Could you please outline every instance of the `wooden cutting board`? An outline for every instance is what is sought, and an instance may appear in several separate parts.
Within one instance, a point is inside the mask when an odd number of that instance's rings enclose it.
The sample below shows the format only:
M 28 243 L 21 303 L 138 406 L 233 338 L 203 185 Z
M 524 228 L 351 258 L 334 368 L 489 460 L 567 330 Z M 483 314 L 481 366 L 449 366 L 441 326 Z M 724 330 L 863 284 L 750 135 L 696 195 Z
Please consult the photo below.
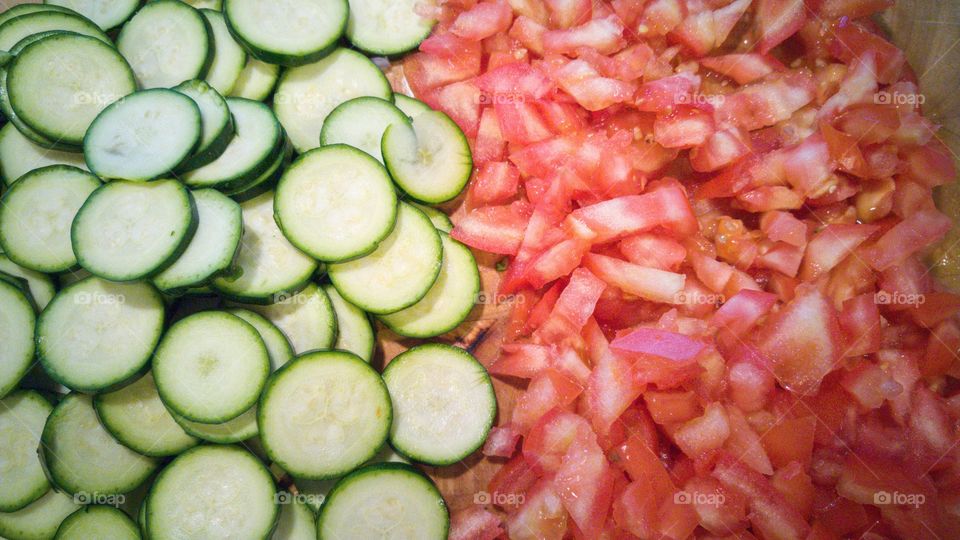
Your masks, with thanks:
M 937 135 L 950 147 L 960 162 L 960 59 L 960 0 L 901 0 L 880 18 L 880 22 L 888 31 L 896 44 L 904 50 L 917 75 L 923 96 L 925 113 L 935 122 L 942 126 Z M 466 323 L 455 331 L 438 340 L 468 348 L 486 366 L 496 359 L 502 339 L 502 318 L 509 310 L 509 303 L 497 304 L 491 296 L 497 287 L 498 274 L 494 269 L 497 259 L 479 254 L 485 295 Z M 427 472 L 433 477 L 453 510 L 472 505 L 477 493 L 483 491 L 502 460 L 483 458 L 479 453 L 462 462 L 444 468 L 426 468 Z M 400 352 L 415 344 L 417 340 L 404 340 L 380 326 L 378 354 L 375 363 L 380 367 Z M 499 418 L 508 418 L 519 389 L 495 378 L 494 382 L 499 402 Z M 939 263 L 938 276 L 960 290 L 960 257 L 948 256 Z M 960 217 L 960 187 L 951 186 L 940 193 L 941 207 L 955 218 Z M 22 3 L 39 3 L 39 0 L 0 0 L 0 10 Z M 960 242 L 960 235 L 955 231 L 945 244 L 952 247 Z M 951 248 L 949 254 L 959 250 Z

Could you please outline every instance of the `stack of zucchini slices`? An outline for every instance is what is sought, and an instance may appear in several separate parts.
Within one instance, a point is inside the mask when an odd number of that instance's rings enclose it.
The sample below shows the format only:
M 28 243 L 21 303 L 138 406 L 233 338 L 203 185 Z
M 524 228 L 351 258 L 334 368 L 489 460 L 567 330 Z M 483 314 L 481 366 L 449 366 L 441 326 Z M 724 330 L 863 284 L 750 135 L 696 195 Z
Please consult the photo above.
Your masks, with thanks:
M 433 28 L 418 0 L 391 2 L 390 17 L 382 17 L 383 0 L 113 0 L 48 0 L 0 11 L 0 267 L 0 537 L 11 539 L 86 538 L 366 538 L 380 536 L 445 539 L 450 517 L 438 489 L 412 464 L 449 465 L 464 459 L 482 445 L 497 413 L 493 386 L 484 368 L 464 349 L 442 344 L 419 344 L 377 370 L 375 329 L 381 325 L 406 338 L 430 338 L 453 331 L 469 317 L 481 289 L 478 267 L 470 250 L 449 236 L 451 222 L 436 206 L 459 198 L 473 169 L 468 142 L 453 120 L 414 98 L 394 93 L 380 68 L 366 55 L 395 56 L 415 49 Z

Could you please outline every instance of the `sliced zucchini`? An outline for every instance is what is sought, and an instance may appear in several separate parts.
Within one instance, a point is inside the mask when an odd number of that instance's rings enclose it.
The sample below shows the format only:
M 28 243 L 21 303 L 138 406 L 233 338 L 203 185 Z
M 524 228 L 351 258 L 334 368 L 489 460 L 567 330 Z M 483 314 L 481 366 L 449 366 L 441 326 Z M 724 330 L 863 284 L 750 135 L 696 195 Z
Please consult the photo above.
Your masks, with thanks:
M 74 498 L 64 493 L 51 489 L 42 497 L 28 506 L 18 511 L 10 513 L 0 513 L 0 535 L 11 540 L 48 540 L 54 537 L 58 528 L 64 519 L 81 507 L 74 502 Z
M 20 118 L 13 109 L 10 100 L 6 85 L 8 69 L 0 69 L 0 108 L 1 116 L 9 121 L 15 128 L 19 132 L 30 141 L 42 148 L 54 150 L 66 153 L 74 153 L 83 151 L 81 147 L 59 141 L 52 140 L 33 129 Z M 36 36 L 47 37 L 53 33 L 40 33 L 24 39 L 21 43 L 28 41 L 32 42 Z
M 382 142 L 382 151 L 385 163 L 391 175 L 404 192 L 420 201 L 433 204 L 452 200 L 458 196 L 469 180 L 473 167 L 471 151 L 466 138 L 458 126 L 445 114 L 439 111 L 420 113 L 412 121 L 412 125 L 398 124 L 391 125 L 384 134 Z
M 233 97 L 238 97 L 260 101 L 267 99 L 272 92 L 279 77 L 280 67 L 274 64 L 270 64 L 259 60 L 253 57 L 248 57 L 246 64 L 230 94 Z
M 268 192 L 241 204 L 244 230 L 236 265 L 239 270 L 234 275 L 217 277 L 212 282 L 214 288 L 223 295 L 234 300 L 258 303 L 271 303 L 277 298 L 302 289 L 310 279 L 317 266 L 315 261 L 295 248 L 283 235 L 273 218 L 273 192 Z
M 392 420 L 391 403 L 383 382 L 378 373 L 358 356 L 342 351 L 310 352 L 293 360 L 272 375 L 261 398 L 258 419 L 261 440 L 268 456 L 283 469 L 298 477 L 313 479 L 331 478 L 343 475 L 373 457 L 384 443 Z
M 9 123 L 0 128 L 0 178 L 8 187 L 23 175 L 35 169 L 58 164 L 73 166 L 82 169 L 87 169 L 82 153 L 63 152 L 42 147 L 23 135 L 13 123 Z
M 345 29 L 348 16 L 348 6 L 346 0 L 296 0 L 281 3 L 268 0 L 224 0 L 223 10 L 232 33 L 256 58 L 266 62 L 288 66 L 304 65 L 322 58 L 335 46 Z
M 146 521 L 147 535 L 153 540 L 197 538 L 209 539 L 262 538 L 268 537 L 276 521 L 278 510 L 275 500 L 276 486 L 269 472 L 257 458 L 249 452 L 234 446 L 201 446 L 182 454 L 160 473 L 146 501 Z
M 281 127 L 272 111 L 262 103 L 241 98 L 227 98 L 227 103 L 234 120 L 235 134 L 224 151 L 212 162 L 183 175 L 183 181 L 189 186 L 195 188 L 212 187 L 228 192 L 261 176 L 275 161 L 282 139 Z
M 19 278 L 24 279 L 27 283 L 29 291 L 39 310 L 44 310 L 49 303 L 54 297 L 57 291 L 53 280 L 45 274 L 29 269 L 23 267 L 13 262 L 4 254 L 0 253 L 0 272 Z
M 373 55 L 390 56 L 413 50 L 429 35 L 437 20 L 420 15 L 426 10 L 437 9 L 437 2 L 433 0 L 349 0 L 350 14 L 346 31 L 347 37 L 355 47 Z
M 336 314 L 338 334 L 333 348 L 352 352 L 369 363 L 372 358 L 376 343 L 374 330 L 369 318 L 365 312 L 342 298 L 334 286 L 329 284 L 322 286 L 332 304 Z
M 386 100 L 392 100 L 392 93 L 389 83 L 381 70 L 363 54 L 349 49 L 339 48 L 321 60 L 314 63 L 287 70 L 282 74 L 273 100 L 275 112 L 297 151 L 301 153 L 319 146 L 319 139 L 324 120 L 331 111 L 343 102 L 362 96 L 379 97 Z
M 74 390 L 92 392 L 112 387 L 130 379 L 144 368 L 163 330 L 164 316 L 163 299 L 153 286 L 143 283 L 123 284 L 109 282 L 96 277 L 90 277 L 61 290 L 40 316 L 37 325 L 38 355 L 45 370 L 54 380 Z
M 154 277 L 153 282 L 160 290 L 170 293 L 175 293 L 206 284 L 213 276 L 218 275 L 230 268 L 239 248 L 242 231 L 242 217 L 240 207 L 237 203 L 215 190 L 206 189 L 192 192 L 198 212 L 198 226 L 187 247 L 175 262 Z
M 14 389 L 29 369 L 33 361 L 35 349 L 33 334 L 36 323 L 36 316 L 32 300 L 17 286 L 0 278 L 0 330 L 0 343 L 4 343 L 0 350 L 0 396 L 5 396 Z
M 112 392 L 99 394 L 94 397 L 94 406 L 101 423 L 120 443 L 141 454 L 153 457 L 162 457 L 176 455 L 198 444 L 198 440 L 185 432 L 174 419 L 161 400 L 151 372 L 136 381 Z
M 397 312 L 380 316 L 380 320 L 394 332 L 406 337 L 429 338 L 444 334 L 454 329 L 465 320 L 475 305 L 480 289 L 480 276 L 478 267 L 471 250 L 445 233 L 441 233 L 443 248 L 443 259 L 440 274 L 426 296 L 414 305 Z
M 428 112 L 432 111 L 431 107 L 420 100 L 401 93 L 394 93 L 394 104 L 408 117 L 412 119 L 424 112 Z
M 266 192 L 274 189 L 277 181 L 283 172 L 284 167 L 289 163 L 292 156 L 292 147 L 283 140 L 281 151 L 275 156 L 274 160 L 269 169 L 259 177 L 248 183 L 243 184 L 230 190 L 224 192 L 236 201 L 241 203 L 254 198 Z
M 0 25 L 9 20 L 23 15 L 45 11 L 54 11 L 68 13 L 72 13 L 73 10 L 54 5 L 27 3 L 12 6 L 0 13 Z
M 179 166 L 179 171 L 189 171 L 205 165 L 213 161 L 223 153 L 234 136 L 235 132 L 232 115 L 226 101 L 217 91 L 204 81 L 198 80 L 191 80 L 180 84 L 172 89 L 191 98 L 199 108 L 201 119 L 201 138 L 197 147 L 189 158 Z
M 295 478 L 294 481 L 301 498 L 315 511 L 319 512 L 323 502 L 333 488 L 341 478 L 335 478 L 319 480 L 314 480 L 299 478 Z M 409 463 L 407 459 L 394 451 L 389 444 L 384 444 L 375 456 L 364 465 L 392 462 Z
M 77 214 L 72 226 L 71 236 L 73 249 L 81 266 L 95 275 L 115 281 L 129 281 L 143 278 L 157 273 L 173 263 L 186 248 L 195 232 L 198 222 L 197 209 L 192 196 L 182 184 L 173 179 L 147 183 L 116 181 L 105 184 L 92 193 Z
M 72 10 L 86 17 L 95 23 L 104 31 L 110 30 L 119 26 L 133 15 L 139 6 L 139 0 L 44 0 L 44 4 L 61 6 Z
M 237 417 L 221 423 L 210 424 L 191 421 L 174 414 L 175 419 L 186 432 L 195 437 L 203 440 L 219 444 L 229 444 L 244 441 L 258 434 L 257 417 L 257 409 L 255 405 Z
M 31 35 L 43 32 L 56 31 L 70 32 L 95 38 L 104 43 L 111 44 L 110 38 L 92 21 L 74 12 L 47 9 L 32 13 L 21 15 L 7 21 L 0 26 L 0 50 L 11 51 L 18 42 Z
M 448 345 L 435 343 L 415 347 L 399 355 L 388 364 L 383 374 L 396 414 L 390 437 L 391 445 L 399 452 L 414 460 L 433 465 L 448 465 L 463 460 L 483 444 L 496 416 L 497 405 L 492 383 L 484 367 L 468 351 Z
M 328 264 L 328 273 L 332 282 L 342 296 L 352 303 L 371 313 L 382 314 L 395 312 L 415 304 L 425 296 L 439 275 L 442 259 L 442 246 L 439 234 L 424 214 L 408 204 L 401 203 L 395 227 L 388 237 L 381 242 L 375 251 L 361 258 L 347 262 Z
M 205 75 L 205 80 L 214 88 L 223 95 L 228 95 L 236 84 L 246 64 L 247 54 L 244 50 L 233 38 L 226 24 L 223 14 L 216 10 L 210 9 L 200 9 L 201 12 L 206 19 L 212 31 L 214 50 L 213 59 Z
M 391 538 L 415 538 L 425 540 L 446 540 L 449 529 L 449 512 L 440 493 L 430 479 L 412 467 L 402 463 L 383 463 L 366 466 L 341 479 L 329 494 L 321 511 L 318 522 L 318 540 L 360 540 L 384 536 L 387 530 Z
M 99 179 L 86 171 L 65 165 L 53 165 L 28 172 L 6 192 L 0 202 L 0 245 L 7 256 L 19 265 L 41 272 L 54 273 L 65 271 L 75 266 L 77 261 L 71 245 L 70 232 L 74 217 L 89 195 L 101 185 Z
M 65 519 L 58 528 L 54 540 L 85 540 L 97 538 L 108 538 L 112 540 L 140 540 L 140 533 L 135 522 L 122 511 L 114 507 L 101 505 L 90 505 L 79 509 Z
M 46 422 L 42 435 L 42 451 L 49 475 L 57 487 L 71 494 L 88 499 L 96 499 L 102 496 L 130 492 L 143 483 L 159 465 L 159 460 L 139 454 L 116 441 L 98 420 L 91 396 L 74 392 L 64 397 L 56 406 Z
M 192 153 L 200 141 L 202 131 L 200 109 L 195 101 L 182 93 L 167 89 L 155 88 L 134 93 L 104 109 L 91 124 L 84 138 L 84 154 L 90 170 L 102 178 L 144 181 L 162 177 L 179 167 Z
M 335 108 L 324 121 L 320 136 L 320 145 L 325 146 L 335 144 L 345 144 L 363 151 L 383 163 L 380 142 L 387 127 L 395 123 L 409 123 L 408 117 L 390 101 L 378 98 L 365 96 L 346 101 Z
M 250 310 L 238 308 L 228 310 L 228 312 L 242 319 L 253 326 L 257 330 L 267 349 L 271 367 L 271 373 L 293 358 L 295 353 L 288 339 L 280 329 L 268 319 Z
M 37 453 L 44 424 L 54 407 L 39 393 L 32 390 L 19 390 L 0 400 L 0 433 L 4 433 L 4 444 L 0 446 L 0 461 L 4 468 L 4 479 L 0 486 L 0 512 L 14 512 L 24 508 L 44 495 L 50 487 Z
M 44 137 L 79 147 L 90 124 L 105 107 L 136 90 L 136 84 L 131 68 L 112 46 L 94 38 L 70 33 L 61 33 L 33 42 L 20 52 L 7 70 L 6 86 L 12 110 L 24 123 Z
M 141 88 L 173 87 L 185 81 L 200 78 L 205 73 L 213 58 L 214 49 L 212 31 L 203 15 L 197 10 L 185 3 L 175 0 L 152 0 L 144 5 L 122 28 L 117 38 L 117 48 L 133 69 Z
M 317 540 L 316 521 L 316 516 L 310 506 L 294 497 L 289 492 L 279 492 L 278 497 L 280 504 L 280 515 L 276 527 L 270 540 Z
M 209 311 L 194 314 L 178 321 L 167 331 L 154 353 L 153 374 L 161 397 L 165 405 L 178 415 L 197 422 L 220 423 L 237 417 L 256 403 L 270 369 L 269 357 L 263 341 L 255 328 L 238 317 L 225 312 Z
M 412 205 L 423 212 L 431 221 L 436 229 L 439 231 L 448 233 L 452 231 L 453 227 L 452 222 L 447 214 L 430 206 L 412 202 Z
M 197 9 L 206 9 L 221 10 L 222 6 L 222 0 L 181 0 Z
M 312 283 L 297 293 L 286 297 L 278 297 L 276 302 L 268 305 L 249 307 L 266 318 L 279 328 L 287 338 L 292 346 L 295 354 L 302 354 L 308 351 L 329 348 L 334 344 L 337 333 L 337 319 L 331 301 L 320 287 Z
M 371 253 L 393 228 L 396 220 L 397 204 L 396 192 L 385 169 L 367 154 L 345 145 L 333 145 L 309 151 L 301 155 L 283 174 L 277 186 L 274 207 L 276 221 L 285 235 L 296 247 L 315 258 L 325 261 L 345 261 Z

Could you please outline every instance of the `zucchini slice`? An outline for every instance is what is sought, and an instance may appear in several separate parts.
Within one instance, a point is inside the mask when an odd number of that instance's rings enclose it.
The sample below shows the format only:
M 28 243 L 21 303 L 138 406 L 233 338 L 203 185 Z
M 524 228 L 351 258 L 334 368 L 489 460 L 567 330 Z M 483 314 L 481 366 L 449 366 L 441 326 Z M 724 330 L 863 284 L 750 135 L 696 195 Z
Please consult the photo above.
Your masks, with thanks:
M 184 431 L 197 438 L 207 441 L 220 444 L 229 444 L 244 441 L 258 434 L 257 417 L 257 407 L 254 406 L 235 418 L 216 424 L 210 424 L 191 421 L 174 414 L 176 421 Z
M 70 33 L 61 33 L 33 42 L 22 50 L 7 69 L 6 86 L 12 110 L 21 121 L 44 137 L 67 145 L 80 146 L 89 126 L 102 110 L 112 103 L 136 90 L 136 84 L 131 68 L 112 46 L 91 37 Z
M 69 13 L 73 14 L 73 10 L 59 6 L 48 4 L 43 4 L 28 3 L 22 4 L 14 5 L 0 13 L 0 25 L 13 18 L 33 13 L 45 11 L 55 11 L 63 13 Z
M 188 96 L 176 91 L 157 88 L 134 93 L 112 104 L 102 111 L 90 126 L 84 138 L 84 154 L 90 170 L 102 178 L 142 181 L 163 177 L 181 165 L 195 149 L 201 138 L 201 112 L 196 102 Z
M 208 9 L 199 10 L 207 20 L 209 27 L 212 31 L 214 50 L 213 58 L 204 79 L 214 88 L 223 95 L 229 94 L 236 84 L 246 64 L 247 58 L 247 53 L 233 38 L 226 24 L 223 14 L 216 10 Z
M 453 230 L 453 224 L 448 215 L 441 211 L 429 206 L 413 202 L 411 204 L 425 214 L 430 220 L 438 231 L 449 233 Z
M 409 124 L 409 118 L 391 102 L 380 98 L 365 96 L 347 101 L 337 106 L 324 121 L 320 136 L 320 144 L 324 146 L 336 144 L 345 144 L 363 151 L 383 163 L 380 145 L 383 134 L 388 127 L 395 123 Z
M 128 493 L 142 484 L 160 464 L 158 460 L 140 454 L 117 442 L 99 421 L 90 396 L 74 392 L 65 396 L 55 408 L 47 420 L 42 435 L 42 450 L 48 473 L 57 487 L 80 498 L 94 500 L 102 496 Z
M 197 422 L 220 423 L 237 417 L 256 403 L 270 369 L 269 358 L 263 341 L 255 328 L 238 317 L 225 312 L 207 311 L 188 316 L 171 326 L 160 342 L 154 354 L 153 373 L 160 396 L 166 406 L 178 415 Z
M 79 509 L 67 517 L 60 525 L 53 540 L 84 540 L 96 538 L 108 538 L 112 540 L 140 540 L 140 533 L 135 522 L 122 511 L 113 507 L 101 505 L 90 505 Z
M 465 320 L 475 305 L 481 286 L 478 266 L 470 249 L 441 231 L 443 247 L 443 259 L 440 273 L 436 281 L 425 297 L 415 304 L 401 311 L 380 316 L 380 320 L 396 333 L 406 337 L 427 338 L 438 336 L 453 330 Z
M 358 52 L 349 49 L 339 48 L 317 62 L 287 70 L 282 74 L 273 99 L 274 110 L 297 151 L 302 153 L 319 146 L 320 135 L 324 120 L 331 111 L 343 102 L 362 96 L 371 96 L 390 101 L 393 94 L 385 75 L 370 59 Z
M 139 0 L 43 0 L 46 5 L 59 6 L 70 9 L 86 17 L 95 23 L 104 31 L 110 30 L 119 26 L 133 15 L 140 4 Z
M 11 122 L 0 128 L 0 178 L 6 186 L 10 186 L 23 175 L 36 169 L 52 165 L 67 165 L 85 170 L 87 167 L 82 153 L 64 152 L 43 147 L 37 144 L 25 136 L 17 129 L 16 125 Z
M 6 538 L 24 540 L 48 540 L 54 537 L 58 528 L 64 519 L 80 507 L 70 495 L 51 489 L 42 497 L 23 509 L 10 513 L 0 513 L 0 535 Z
M 413 50 L 428 36 L 436 23 L 436 19 L 423 17 L 420 13 L 437 7 L 437 2 L 433 0 L 349 0 L 350 14 L 346 31 L 347 37 L 354 46 L 372 55 L 391 56 Z
M 147 536 L 154 540 L 201 538 L 212 540 L 242 538 L 268 538 L 277 518 L 278 510 L 275 500 L 276 486 L 269 472 L 256 457 L 246 450 L 233 446 L 202 446 L 188 451 L 177 458 L 159 474 L 146 500 L 145 520 Z
M 307 284 L 317 267 L 316 261 L 299 251 L 285 238 L 274 220 L 273 211 L 273 193 L 272 190 L 241 204 L 244 230 L 235 266 L 239 269 L 234 275 L 216 277 L 212 282 L 213 287 L 224 296 L 241 302 L 270 303 L 301 289 Z
M 51 488 L 37 452 L 43 427 L 53 407 L 41 394 L 32 390 L 19 390 L 0 400 L 0 430 L 4 435 L 4 444 L 0 446 L 0 463 L 5 463 L 4 480 L 0 487 L 0 512 L 14 512 L 22 509 L 40 498 Z
M 297 293 L 284 297 L 278 297 L 276 302 L 268 305 L 249 307 L 267 319 L 279 328 L 287 338 L 292 346 L 295 354 L 302 354 L 308 351 L 329 348 L 334 344 L 337 333 L 337 320 L 332 303 L 324 291 L 316 285 L 312 283 Z
M 384 531 L 389 531 L 391 537 L 430 540 L 446 540 L 449 529 L 449 513 L 441 494 L 430 479 L 409 465 L 401 463 L 382 463 L 367 466 L 352 473 L 338 482 L 326 499 L 318 520 L 318 540 L 359 540 L 384 536 Z
M 371 253 L 393 228 L 397 218 L 397 201 L 396 192 L 385 169 L 367 154 L 346 145 L 333 145 L 310 151 L 300 156 L 283 174 L 278 183 L 274 205 L 276 221 L 287 238 L 298 248 L 314 258 L 325 261 L 345 261 Z
M 28 172 L 6 192 L 0 202 L 0 245 L 7 256 L 19 265 L 41 272 L 56 273 L 68 270 L 78 263 L 71 244 L 71 226 L 75 216 L 90 194 L 101 185 L 100 179 L 85 171 L 65 165 L 53 165 Z
M 408 117 L 412 119 L 422 113 L 432 111 L 429 105 L 420 100 L 401 93 L 394 93 L 394 104 Z
M 335 46 L 346 27 L 348 15 L 348 5 L 346 0 L 296 0 L 285 2 L 266 0 L 224 0 L 223 10 L 232 33 L 256 58 L 266 62 L 288 66 L 302 65 L 322 58 Z
M 238 308 L 228 310 L 228 312 L 239 317 L 254 327 L 264 341 L 268 354 L 272 372 L 285 364 L 294 357 L 294 351 L 289 341 L 281 330 L 268 319 L 250 310 Z
M 103 185 L 92 193 L 77 213 L 71 228 L 72 247 L 80 265 L 95 275 L 114 281 L 132 281 L 156 274 L 174 262 L 187 247 L 198 225 L 197 209 L 192 194 L 177 180 L 164 180 L 149 183 L 114 181 Z
M 80 35 L 92 37 L 106 44 L 112 44 L 110 39 L 95 23 L 75 12 L 69 11 L 53 10 L 49 8 L 8 19 L 0 28 L 0 50 L 12 51 L 17 43 L 29 36 L 40 33 L 53 31 L 70 32 Z
M 231 266 L 238 250 L 242 233 L 242 217 L 239 205 L 218 191 L 207 189 L 192 192 L 198 212 L 198 225 L 196 231 L 183 252 L 176 261 L 154 277 L 153 282 L 159 289 L 168 293 L 176 293 L 206 284 L 212 277 L 228 270 Z
M 473 169 L 472 155 L 466 138 L 458 126 L 445 114 L 439 111 L 423 112 L 412 119 L 412 125 L 394 124 L 387 128 L 382 140 L 382 152 L 387 169 L 401 189 L 416 200 L 432 204 L 445 202 L 456 198 L 466 186 Z
M 387 238 L 369 255 L 348 262 L 328 264 L 328 273 L 333 284 L 345 299 L 367 311 L 378 314 L 392 313 L 413 305 L 425 296 L 439 275 L 442 259 L 442 246 L 439 234 L 425 214 L 407 204 L 401 202 L 396 225 Z
M 90 392 L 106 389 L 124 382 L 143 370 L 160 338 L 164 322 L 164 301 L 154 287 L 145 283 L 122 284 L 109 282 L 96 277 L 90 277 L 62 289 L 40 315 L 37 326 L 38 355 L 45 371 L 55 380 L 71 389 Z
M 122 28 L 117 38 L 117 48 L 133 69 L 141 88 L 173 87 L 185 81 L 200 78 L 205 73 L 214 56 L 213 31 L 204 17 L 197 9 L 177 0 L 154 0 L 145 4 Z
M 345 300 L 332 284 L 325 284 L 323 289 L 332 303 L 336 316 L 338 333 L 336 342 L 332 348 L 352 352 L 369 363 L 372 359 L 376 343 L 375 333 L 368 315 L 361 309 Z
M 279 77 L 280 67 L 276 65 L 264 62 L 252 57 L 248 57 L 247 62 L 230 94 L 233 97 L 238 97 L 260 101 L 266 100 L 272 92 Z
M 492 383 L 486 370 L 471 354 L 461 348 L 435 343 L 415 347 L 399 355 L 388 364 L 383 375 L 395 408 L 395 417 L 390 436 L 391 445 L 399 452 L 413 460 L 434 465 L 448 465 L 463 460 L 483 444 L 496 416 L 497 405 Z
M 359 357 L 344 351 L 319 351 L 305 354 L 293 360 L 272 375 L 261 398 L 258 416 L 261 441 L 268 456 L 284 470 L 297 477 L 319 479 L 341 476 L 373 457 L 384 443 L 392 420 L 392 407 L 385 385 L 377 372 Z
M 198 440 L 185 432 L 176 422 L 161 400 L 151 372 L 136 381 L 112 392 L 99 394 L 94 397 L 94 406 L 101 423 L 120 443 L 141 454 L 153 457 L 162 457 L 176 455 L 198 444 Z
M 289 492 L 281 492 L 277 495 L 280 502 L 280 515 L 271 540 L 317 540 L 316 521 L 316 516 L 310 506 L 294 497 Z
M 235 131 L 233 117 L 226 101 L 217 91 L 204 81 L 195 79 L 181 83 L 172 89 L 191 98 L 199 108 L 201 119 L 201 138 L 192 155 L 178 167 L 178 171 L 186 171 L 196 169 L 213 161 L 221 155 L 234 137 Z
M 35 302 L 37 307 L 40 311 L 44 310 L 51 300 L 53 299 L 57 292 L 54 282 L 48 275 L 21 266 L 13 262 L 4 254 L 0 253 L 0 273 L 4 273 L 15 277 L 24 279 L 27 283 L 30 295 Z

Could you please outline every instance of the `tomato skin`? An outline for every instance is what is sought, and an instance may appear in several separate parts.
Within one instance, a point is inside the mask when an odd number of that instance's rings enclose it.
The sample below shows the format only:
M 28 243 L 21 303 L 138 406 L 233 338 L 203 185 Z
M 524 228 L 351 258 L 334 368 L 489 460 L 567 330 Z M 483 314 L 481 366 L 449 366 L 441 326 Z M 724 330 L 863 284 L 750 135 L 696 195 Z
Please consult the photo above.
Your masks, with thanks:
M 500 526 L 500 517 L 480 507 L 471 507 L 452 513 L 450 527 L 449 540 L 493 540 L 499 537 L 503 532 Z
M 673 303 L 677 302 L 679 294 L 683 289 L 685 279 L 684 275 L 636 265 L 610 257 L 594 254 L 587 254 L 583 259 L 584 266 L 610 285 L 617 287 L 626 292 L 649 300 L 662 302 Z
M 868 261 L 875 270 L 882 271 L 900 262 L 911 255 L 942 238 L 953 226 L 952 221 L 936 209 L 919 211 L 909 216 L 886 232 L 871 246 L 866 250 L 865 254 Z
M 478 41 L 504 31 L 510 27 L 512 20 L 512 12 L 509 6 L 501 2 L 485 1 L 477 4 L 468 10 L 461 13 L 454 22 L 450 32 L 466 39 Z

